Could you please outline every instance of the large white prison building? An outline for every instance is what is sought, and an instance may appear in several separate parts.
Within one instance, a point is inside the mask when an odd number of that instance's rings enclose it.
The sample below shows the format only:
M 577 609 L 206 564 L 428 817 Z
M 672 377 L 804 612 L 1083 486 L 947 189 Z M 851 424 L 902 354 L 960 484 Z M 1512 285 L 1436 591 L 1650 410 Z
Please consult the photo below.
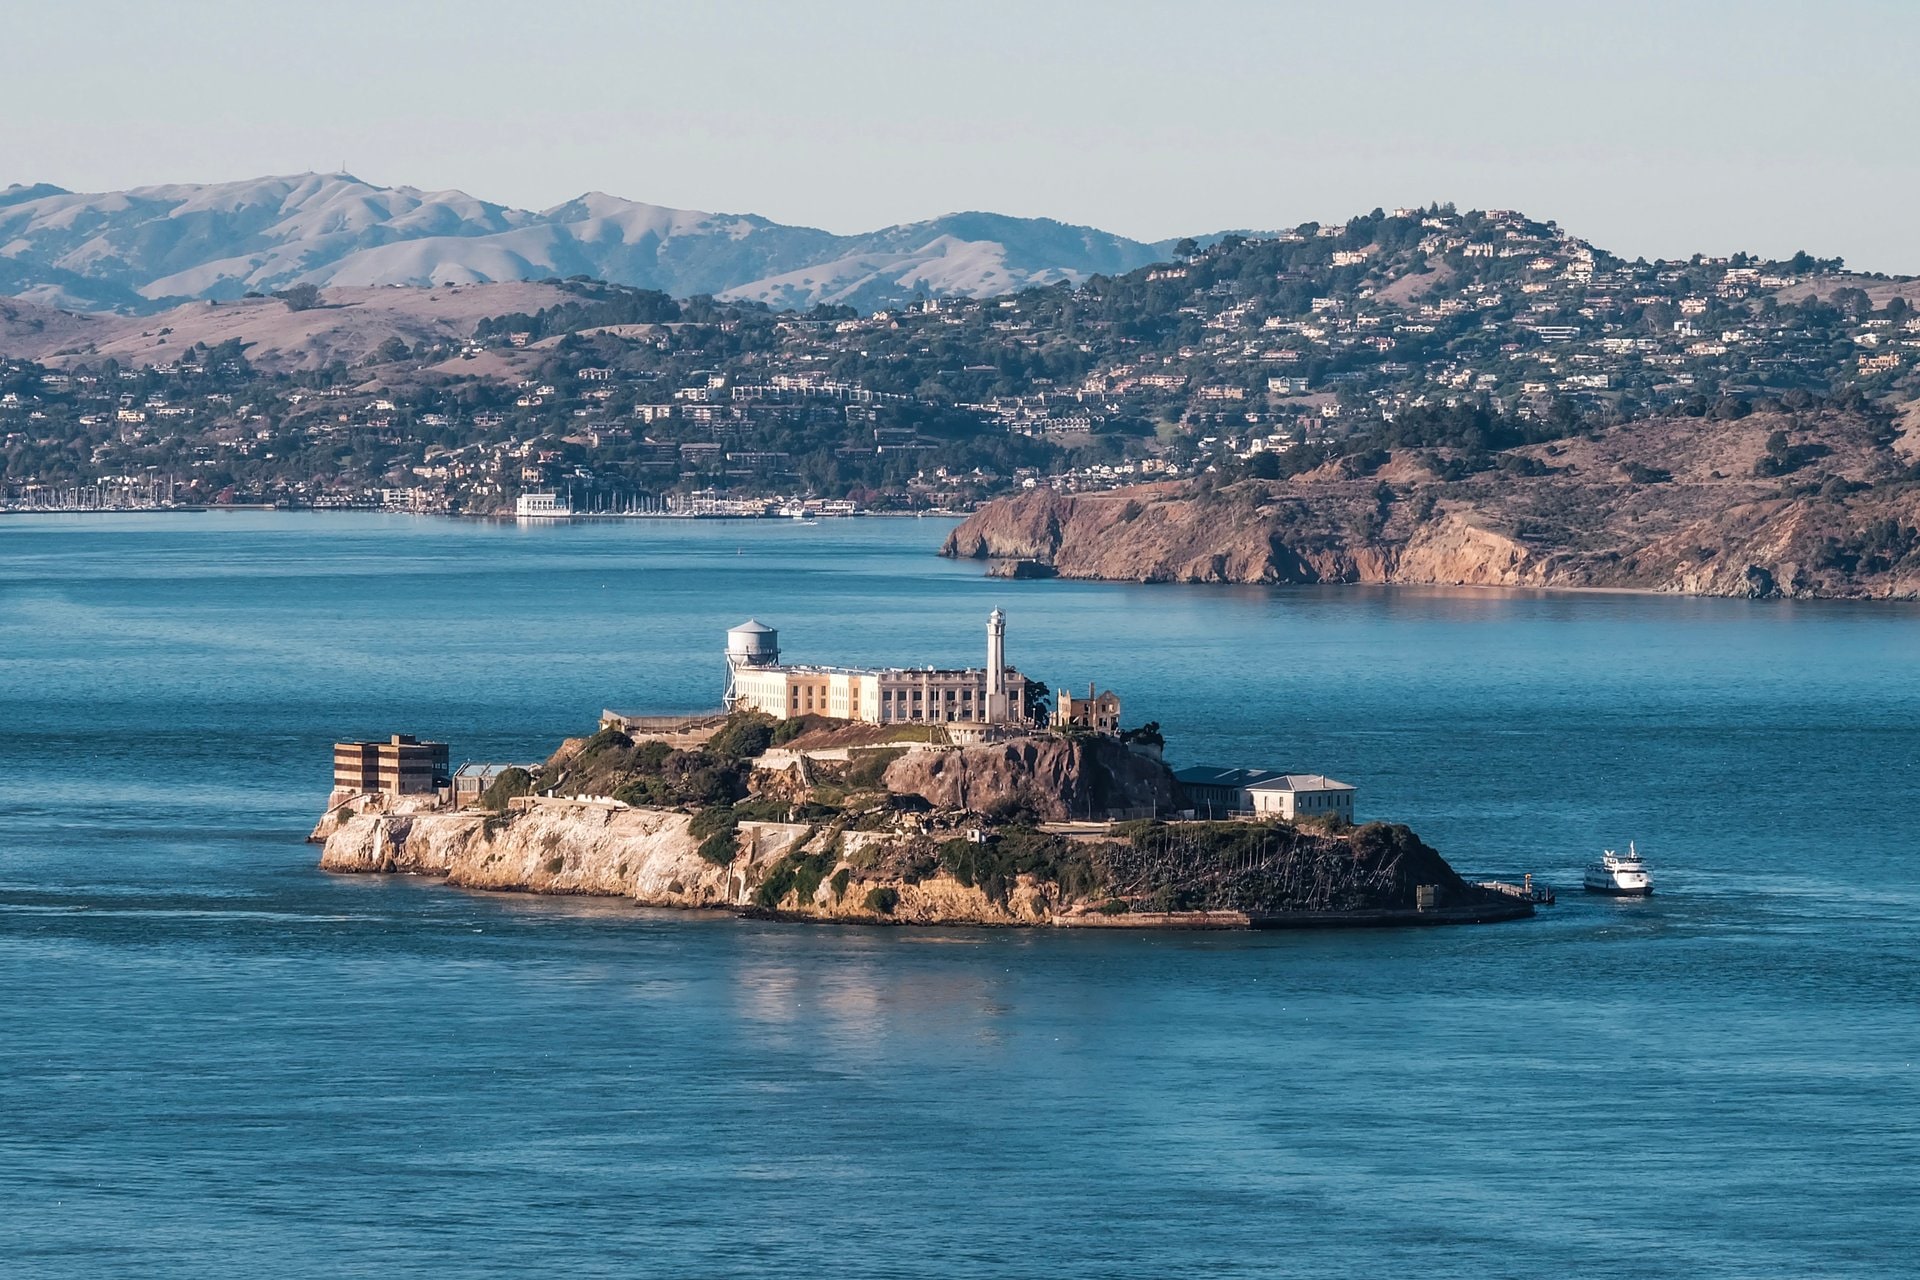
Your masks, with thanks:
M 987 623 L 987 665 L 982 669 L 854 668 L 781 664 L 776 630 L 751 620 L 727 632 L 728 686 L 725 704 L 729 710 L 751 708 L 782 720 L 810 714 L 877 724 L 908 723 L 970 723 L 991 725 L 1024 723 L 1027 679 L 1005 663 L 1005 614 L 996 608 Z

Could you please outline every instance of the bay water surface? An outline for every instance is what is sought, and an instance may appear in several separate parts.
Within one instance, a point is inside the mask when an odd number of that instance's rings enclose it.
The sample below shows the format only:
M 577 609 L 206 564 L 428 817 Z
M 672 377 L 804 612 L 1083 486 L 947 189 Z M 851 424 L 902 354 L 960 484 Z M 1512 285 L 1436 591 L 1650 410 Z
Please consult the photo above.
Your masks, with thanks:
M 932 555 L 946 525 L 912 520 L 505 525 L 375 516 L 217 513 L 0 520 L 0 1270 L 9 1275 L 943 1275 L 1912 1276 L 1912 1209 L 1920 1200 L 1920 796 L 1920 610 L 1912 606 L 1403 589 L 1253 589 L 998 581 Z M 695 711 L 718 703 L 724 629 L 756 616 L 796 661 L 978 665 L 990 608 L 1007 610 L 1009 661 L 1055 687 L 1096 682 L 1123 695 L 1127 722 L 1160 721 L 1174 761 L 1321 771 L 1357 784 L 1359 817 L 1406 821 L 1465 873 L 1536 874 L 1562 891 L 1537 920 L 1479 928 L 1283 934 L 1095 934 L 777 925 L 587 900 L 461 893 L 418 878 L 325 876 L 304 837 L 326 798 L 331 741 L 404 732 L 451 741 L 455 760 L 537 760 L 608 708 Z M 1660 893 L 1643 903 L 1580 894 L 1581 864 L 1632 838 L 1650 859 Z

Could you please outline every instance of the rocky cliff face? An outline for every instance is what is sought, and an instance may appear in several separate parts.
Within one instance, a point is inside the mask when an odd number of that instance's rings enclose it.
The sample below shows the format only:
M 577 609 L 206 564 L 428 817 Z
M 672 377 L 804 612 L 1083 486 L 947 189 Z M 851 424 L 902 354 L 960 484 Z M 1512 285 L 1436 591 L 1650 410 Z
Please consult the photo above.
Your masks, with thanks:
M 625 897 L 642 906 L 670 908 L 761 909 L 804 917 L 901 923 L 1014 925 L 1040 923 L 1051 909 L 1046 891 L 1029 882 L 1000 901 L 947 875 L 877 870 L 894 841 L 874 833 L 825 831 L 815 825 L 744 822 L 735 838 L 733 861 L 725 866 L 706 861 L 686 813 L 548 801 L 507 816 L 468 811 L 453 813 L 353 813 L 332 826 L 321 856 L 322 869 L 343 873 L 409 873 L 443 877 L 449 885 L 480 890 Z M 766 893 L 771 878 L 788 874 L 797 866 L 812 868 L 807 880 L 796 879 L 777 894 Z M 876 889 L 891 896 L 874 900 Z
M 1151 816 L 1173 808 L 1174 786 L 1170 771 L 1160 760 L 1137 754 L 1110 737 L 1089 736 L 1080 738 L 1034 737 L 944 751 L 911 753 L 890 764 L 884 782 L 890 793 L 921 796 L 936 809 L 994 815 L 1019 813 L 1045 822 L 1104 817 L 1117 812 L 1130 817 Z
M 445 876 L 450 884 L 478 889 L 630 896 L 648 904 L 682 906 L 724 905 L 729 901 L 725 869 L 703 861 L 698 854 L 699 840 L 688 833 L 688 814 L 553 801 L 507 816 L 475 811 L 397 814 L 370 812 L 348 817 L 326 837 L 321 861 L 322 869 L 351 872 L 406 872 Z M 805 830 L 754 832 L 741 839 L 750 854 Z
M 987 504 L 951 533 L 942 554 L 1045 567 L 1062 577 L 1189 583 L 1378 583 L 1628 589 L 1729 596 L 1920 598 L 1920 482 L 1884 427 L 1842 412 L 1797 416 L 1758 415 L 1735 423 L 1687 419 L 1633 423 L 1602 435 L 1509 451 L 1510 464 L 1449 482 L 1446 452 L 1393 454 L 1366 475 L 1352 464 L 1330 465 L 1287 481 L 1245 480 L 1217 488 L 1195 483 L 1156 484 L 1080 496 L 1037 491 Z M 1766 475 L 1776 457 L 1793 466 L 1785 475 Z M 1778 454 L 1776 432 L 1787 436 L 1789 455 Z
M 326 835 L 321 867 L 339 873 L 410 873 L 442 877 L 451 885 L 482 890 L 617 896 L 651 907 L 741 909 L 809 919 L 921 924 L 1242 927 L 1382 916 L 1415 918 L 1416 890 L 1435 885 L 1442 906 L 1482 919 L 1527 913 L 1465 884 L 1441 858 L 1405 828 L 1374 824 L 1341 834 L 1265 824 L 1147 824 L 1103 838 L 1076 838 L 1021 828 L 1000 829 L 981 844 L 950 831 L 864 831 L 790 823 L 742 822 L 725 864 L 707 860 L 687 813 L 543 800 L 513 814 L 349 812 Z

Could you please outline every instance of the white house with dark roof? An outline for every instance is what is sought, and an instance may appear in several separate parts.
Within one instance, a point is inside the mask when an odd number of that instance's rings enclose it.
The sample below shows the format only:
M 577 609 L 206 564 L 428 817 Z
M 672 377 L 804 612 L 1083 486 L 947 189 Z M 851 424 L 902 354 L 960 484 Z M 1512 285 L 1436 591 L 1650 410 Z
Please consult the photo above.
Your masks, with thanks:
M 1255 814 L 1276 816 L 1287 819 L 1336 816 L 1351 822 L 1354 815 L 1355 786 L 1321 775 L 1286 774 L 1250 785 L 1246 788 Z
M 1352 821 L 1356 787 L 1321 775 L 1295 774 L 1263 769 L 1194 766 L 1177 770 L 1175 775 L 1197 817 L 1207 818 L 1247 814 L 1293 818 L 1338 815 Z

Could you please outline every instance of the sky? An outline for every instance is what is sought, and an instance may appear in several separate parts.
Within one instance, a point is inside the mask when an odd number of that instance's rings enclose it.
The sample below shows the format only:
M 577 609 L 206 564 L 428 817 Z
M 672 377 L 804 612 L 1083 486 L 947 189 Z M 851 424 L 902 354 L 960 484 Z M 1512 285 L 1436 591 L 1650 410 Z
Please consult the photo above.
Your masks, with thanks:
M 658 204 L 769 217 L 846 233 L 968 209 L 1057 218 L 1149 240 L 1226 229 L 1270 229 L 1429 201 L 1522 210 L 1630 257 L 1734 252 L 1844 256 L 1854 269 L 1920 274 L 1912 211 L 1920 200 L 1920 4 L 1909 0 L 1481 3 L 1079 0 L 834 2 L 524 0 L 126 3 L 0 0 L 0 184 L 46 182 L 81 191 L 341 169 L 378 184 L 460 189 L 485 199 L 537 210 L 594 189 Z

